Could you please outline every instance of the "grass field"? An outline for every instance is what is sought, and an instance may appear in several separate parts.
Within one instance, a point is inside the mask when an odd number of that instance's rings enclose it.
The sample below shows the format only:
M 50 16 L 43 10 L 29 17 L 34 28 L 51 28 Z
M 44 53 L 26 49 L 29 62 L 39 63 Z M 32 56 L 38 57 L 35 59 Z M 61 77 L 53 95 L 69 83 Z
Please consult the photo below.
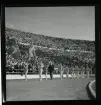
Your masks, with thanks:
M 35 79 L 31 79 L 26 82 L 25 80 L 6 80 L 6 95 L 7 101 L 26 101 L 24 100 L 28 101 L 33 100 L 31 101 L 36 100 L 89 100 L 89 98 L 86 91 L 86 86 L 88 83 L 89 82 L 95 79 L 94 77 L 88 79 L 86 78 L 70 79 L 65 79 L 61 80 L 57 78 L 58 79 L 48 80 L 50 79 L 46 80 L 44 78 L 42 82 L 38 81 L 40 80 Z

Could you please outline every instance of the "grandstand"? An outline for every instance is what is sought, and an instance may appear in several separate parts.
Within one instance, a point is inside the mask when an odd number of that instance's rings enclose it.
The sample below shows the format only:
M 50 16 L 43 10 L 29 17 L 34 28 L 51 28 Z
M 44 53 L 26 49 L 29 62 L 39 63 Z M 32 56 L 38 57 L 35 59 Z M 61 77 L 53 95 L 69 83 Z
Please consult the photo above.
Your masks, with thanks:
M 43 59 L 52 60 L 56 66 L 57 69 L 59 67 L 57 66 L 61 63 L 68 66 L 70 70 L 71 73 L 75 64 L 76 67 L 77 65 L 79 69 L 79 70 L 83 70 L 82 68 L 84 68 L 84 75 L 87 72 L 85 72 L 87 68 L 92 69 L 95 63 L 95 52 L 94 41 L 76 40 L 69 39 L 57 38 L 50 37 L 42 35 L 38 35 L 31 33 L 29 33 L 18 30 L 7 28 L 6 29 L 6 44 L 7 42 L 7 37 L 15 37 L 15 38 L 18 42 L 20 46 L 26 45 L 27 46 L 34 45 L 36 50 L 36 55 L 41 58 Z M 15 74 L 20 75 L 23 70 L 23 67 L 21 67 L 21 63 L 24 62 L 24 58 L 25 56 L 22 57 L 22 61 L 18 60 L 19 59 L 14 59 L 6 52 L 7 53 L 7 57 L 6 57 L 7 62 L 11 62 L 11 63 L 6 65 L 7 67 L 6 71 L 7 75 L 10 74 L 14 75 Z M 37 74 L 38 72 L 39 71 L 34 71 L 34 73 L 32 69 L 29 69 L 28 75 L 29 74 Z M 13 62 L 18 66 L 16 70 L 14 67 Z M 59 73 L 58 69 L 53 73 L 55 74 Z M 94 74 L 94 70 L 93 69 L 92 74 Z M 7 46 L 6 47 L 7 49 Z M 44 75 L 44 72 L 43 73 Z

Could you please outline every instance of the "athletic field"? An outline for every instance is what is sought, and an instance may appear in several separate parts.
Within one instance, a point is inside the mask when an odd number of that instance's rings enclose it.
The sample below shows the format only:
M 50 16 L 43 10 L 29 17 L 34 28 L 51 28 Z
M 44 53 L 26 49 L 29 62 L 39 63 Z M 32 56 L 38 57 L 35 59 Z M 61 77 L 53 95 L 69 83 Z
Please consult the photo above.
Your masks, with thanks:
M 29 79 L 28 81 L 22 80 L 6 80 L 6 95 L 7 101 L 26 101 L 24 100 L 28 101 L 33 100 L 31 101 L 38 100 L 89 100 L 89 98 L 86 91 L 86 86 L 90 81 L 96 79 L 93 77 L 91 78 L 82 78 L 70 79 L 72 78 L 68 79 L 66 78 L 62 80 L 61 80 L 58 78 L 52 79 L 54 80 L 49 80 L 49 79 L 47 80 L 43 79 L 43 81 L 39 81 L 39 79 Z

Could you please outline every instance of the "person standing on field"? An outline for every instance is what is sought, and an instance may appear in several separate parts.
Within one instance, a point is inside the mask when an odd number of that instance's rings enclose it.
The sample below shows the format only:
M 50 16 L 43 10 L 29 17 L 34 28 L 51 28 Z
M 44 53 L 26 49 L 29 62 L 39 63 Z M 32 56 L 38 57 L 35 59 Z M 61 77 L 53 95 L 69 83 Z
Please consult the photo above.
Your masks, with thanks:
M 54 65 L 53 64 L 50 60 L 49 64 L 48 69 L 50 76 L 50 77 L 52 81 L 53 77 Z
M 69 69 L 68 65 L 65 66 L 66 74 L 67 78 L 69 78 Z
M 63 78 L 63 74 L 64 70 L 62 62 L 60 65 L 60 73 L 61 81 Z
M 42 74 L 44 65 L 41 60 L 40 65 L 39 75 L 40 77 L 40 81 L 42 81 Z

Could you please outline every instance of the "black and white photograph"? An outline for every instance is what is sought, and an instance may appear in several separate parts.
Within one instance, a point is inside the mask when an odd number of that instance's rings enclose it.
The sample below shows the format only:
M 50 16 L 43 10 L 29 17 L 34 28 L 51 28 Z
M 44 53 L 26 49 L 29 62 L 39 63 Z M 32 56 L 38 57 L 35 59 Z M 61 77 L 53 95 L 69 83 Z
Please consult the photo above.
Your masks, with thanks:
M 6 67 L 6 101 L 31 101 L 52 100 L 96 100 L 96 68 L 95 63 L 96 59 L 95 54 L 95 6 L 59 6 L 54 7 L 49 6 L 47 7 L 5 7 L 5 41 L 6 53 L 5 51 Z

